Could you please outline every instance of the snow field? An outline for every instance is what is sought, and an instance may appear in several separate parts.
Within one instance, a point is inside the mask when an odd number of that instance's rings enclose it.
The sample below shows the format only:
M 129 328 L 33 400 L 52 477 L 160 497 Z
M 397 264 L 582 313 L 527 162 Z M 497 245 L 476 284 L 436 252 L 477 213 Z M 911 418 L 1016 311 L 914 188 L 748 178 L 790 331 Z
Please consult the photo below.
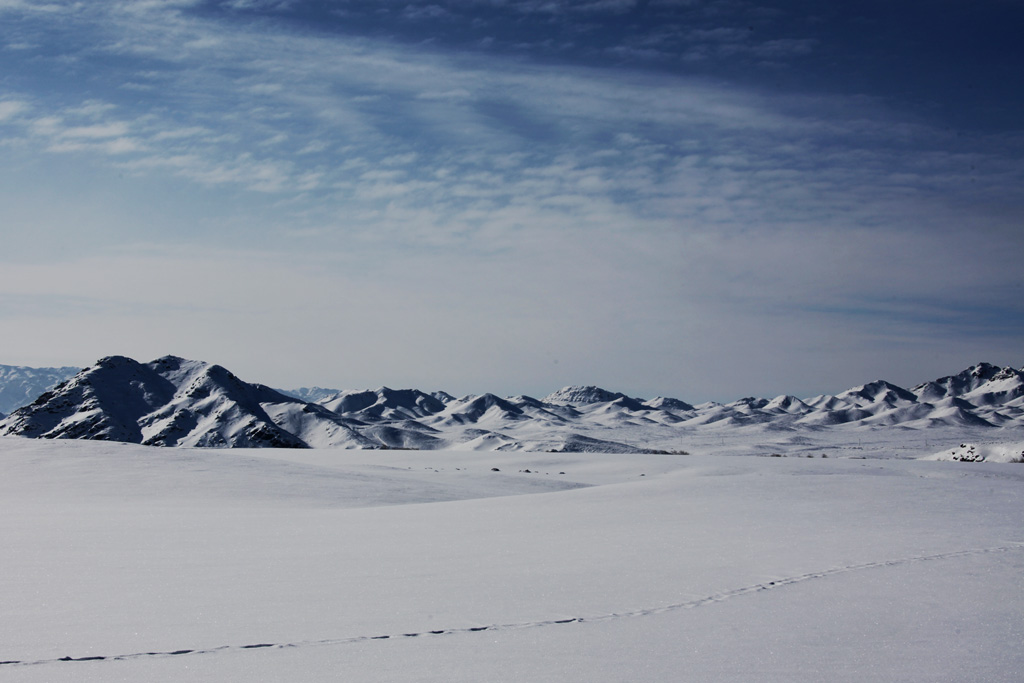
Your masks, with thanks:
M 1024 540 L 1018 517 L 1024 471 L 1012 464 L 792 458 L 319 450 L 315 451 L 162 449 L 90 442 L 53 442 L 0 438 L 0 542 L 3 548 L 1 660 L 0 679 L 15 681 L 487 680 L 618 681 L 1018 680 L 1024 661 L 1019 645 L 1024 617 Z M 96 661 L 58 661 L 62 658 L 104 657 Z

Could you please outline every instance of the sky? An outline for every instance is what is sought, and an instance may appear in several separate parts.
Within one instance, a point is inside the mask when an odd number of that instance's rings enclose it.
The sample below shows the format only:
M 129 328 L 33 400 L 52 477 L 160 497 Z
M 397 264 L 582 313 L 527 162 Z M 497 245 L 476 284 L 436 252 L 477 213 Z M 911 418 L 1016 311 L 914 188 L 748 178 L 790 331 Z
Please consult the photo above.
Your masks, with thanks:
M 694 402 L 787 394 L 812 396 L 883 378 L 908 387 L 982 362 L 1024 366 L 1024 117 L 1023 2 L 1012 0 L 820 3 L 801 0 L 333 0 L 0 0 L 0 363 L 35 366 L 86 365 L 114 353 L 147 361 L 168 353 L 223 364 L 244 379 L 280 387 L 401 388 L 541 397 L 567 384 L 594 384 L 640 397 L 671 396 Z

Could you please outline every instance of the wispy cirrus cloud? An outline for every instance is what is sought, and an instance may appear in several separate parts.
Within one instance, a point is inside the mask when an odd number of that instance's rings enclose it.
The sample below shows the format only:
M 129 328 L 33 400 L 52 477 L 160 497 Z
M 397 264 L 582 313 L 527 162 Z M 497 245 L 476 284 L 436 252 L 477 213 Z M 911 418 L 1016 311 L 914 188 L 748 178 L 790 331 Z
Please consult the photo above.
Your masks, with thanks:
M 67 9 L 67 4 L 56 2 L 51 3 L 45 2 L 37 2 L 30 0 L 0 0 L 0 12 L 8 11 L 27 12 L 40 12 L 49 13 L 61 11 Z
M 22 101 L 14 99 L 4 99 L 0 101 L 0 122 L 10 120 L 15 118 L 20 114 L 28 110 L 28 104 Z
M 784 206 L 789 217 L 842 207 L 855 174 L 867 193 L 892 194 L 894 184 L 869 177 L 884 166 L 901 181 L 903 194 L 917 192 L 923 200 L 939 164 L 927 178 L 897 171 L 903 164 L 879 145 L 898 132 L 902 142 L 920 150 L 936 132 L 926 126 L 893 128 L 893 120 L 867 103 L 785 100 L 672 77 L 651 77 L 638 83 L 634 76 L 576 68 L 553 69 L 492 61 L 472 66 L 460 59 L 361 41 L 270 35 L 258 28 L 212 39 L 216 25 L 174 14 L 162 40 L 119 13 L 118 29 L 101 51 L 135 55 L 137 44 L 175 68 L 138 74 L 159 84 L 160 91 L 129 125 L 117 118 L 110 103 L 92 114 L 110 119 L 86 125 L 42 116 L 32 126 L 38 135 L 51 139 L 51 150 L 81 151 L 90 140 L 107 153 L 140 153 L 121 165 L 128 171 L 163 168 L 201 183 L 217 185 L 233 183 L 266 192 L 301 191 L 332 187 L 365 201 L 414 196 L 441 206 L 458 204 L 449 197 L 485 196 L 493 203 L 525 195 L 548 207 L 553 203 L 543 190 L 566 179 L 528 180 L 552 165 L 566 143 L 590 150 L 573 158 L 588 186 L 579 181 L 573 191 L 584 200 L 600 192 L 624 202 L 645 198 L 644 213 L 713 221 L 717 225 L 751 219 L 755 210 L 762 219 L 774 209 L 766 195 L 801 197 L 800 207 Z M 350 173 L 349 162 L 377 163 L 380 153 L 412 153 L 415 162 L 402 183 L 388 184 Z M 634 148 L 611 142 L 621 130 L 645 129 Z M 491 169 L 492 159 L 507 162 L 510 150 L 531 148 L 510 167 Z M 214 107 L 201 106 L 217 92 L 231 92 Z M 183 43 L 197 51 L 192 57 L 176 48 Z M 210 64 L 234 64 L 228 74 Z M 560 188 L 549 196 L 569 196 Z

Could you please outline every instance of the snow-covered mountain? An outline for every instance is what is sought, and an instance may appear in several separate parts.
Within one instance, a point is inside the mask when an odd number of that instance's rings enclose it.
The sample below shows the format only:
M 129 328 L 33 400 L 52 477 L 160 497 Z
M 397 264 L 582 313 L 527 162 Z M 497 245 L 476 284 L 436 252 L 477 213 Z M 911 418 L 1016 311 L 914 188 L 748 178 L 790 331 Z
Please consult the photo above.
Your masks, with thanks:
M 280 393 L 262 385 L 245 383 L 221 366 L 169 356 L 144 364 L 125 357 L 116 356 L 103 359 L 40 396 L 37 400 L 0 421 L 0 434 L 53 438 L 79 438 L 130 442 L 161 446 L 282 447 L 306 447 L 312 445 L 370 446 L 372 442 L 356 433 L 340 417 L 327 410 Z
M 562 404 L 588 404 L 609 402 L 622 398 L 628 398 L 623 394 L 606 390 L 596 386 L 588 385 L 586 386 L 567 386 L 546 396 L 543 401 L 547 403 Z
M 661 397 L 645 400 L 593 386 L 568 386 L 541 399 L 524 396 L 502 398 L 493 394 L 455 398 L 446 393 L 383 387 L 376 390 L 334 392 L 313 403 L 261 385 L 243 382 L 221 366 L 169 356 L 144 364 L 122 357 L 105 358 L 39 397 L 35 402 L 0 420 L 0 434 L 31 437 L 104 439 L 164 446 L 252 446 L 495 450 L 641 452 L 677 450 L 686 440 L 727 430 L 765 430 L 775 433 L 815 432 L 824 429 L 866 430 L 951 428 L 960 429 L 1024 428 L 1024 371 L 981 363 L 954 375 L 919 385 L 910 390 L 879 380 L 832 395 L 802 399 L 784 394 L 771 399 L 746 397 L 727 404 L 707 403 L 695 406 L 676 398 Z
M 36 368 L 20 366 L 0 365 L 0 415 L 6 414 L 32 402 L 37 397 L 60 382 L 74 375 L 80 369 L 75 367 L 43 368 Z
M 320 400 L 320 404 L 339 414 L 358 419 L 372 421 L 378 420 L 415 419 L 435 414 L 445 409 L 446 403 L 435 396 L 414 389 L 394 390 L 386 387 L 375 390 L 338 392 L 334 395 Z
M 493 395 L 455 399 L 442 391 L 429 394 L 413 389 L 340 392 L 313 404 L 262 385 L 246 383 L 219 365 L 168 356 L 144 364 L 123 356 L 105 357 L 0 421 L 0 435 L 46 438 L 90 439 L 129 442 L 158 446 L 227 447 L 311 447 L 435 449 L 449 447 L 475 449 L 485 444 L 497 448 L 545 450 L 629 452 L 643 449 L 566 430 L 548 433 L 543 430 L 544 420 L 535 421 L 542 428 L 525 443 L 487 431 L 484 426 L 500 429 L 511 421 L 532 421 L 525 409 Z M 523 396 L 524 405 L 536 415 L 538 401 Z

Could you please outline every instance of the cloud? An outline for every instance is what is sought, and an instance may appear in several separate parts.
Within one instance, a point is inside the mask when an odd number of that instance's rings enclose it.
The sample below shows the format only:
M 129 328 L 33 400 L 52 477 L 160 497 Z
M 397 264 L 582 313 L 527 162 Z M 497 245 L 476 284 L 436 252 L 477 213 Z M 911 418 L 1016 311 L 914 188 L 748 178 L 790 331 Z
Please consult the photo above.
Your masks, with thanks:
M 490 4 L 513 10 L 520 13 L 529 14 L 537 13 L 546 14 L 585 13 L 608 13 L 619 14 L 631 10 L 638 4 L 637 0 L 587 0 L 581 1 L 571 0 L 474 0 L 478 4 Z
M 698 62 L 709 60 L 728 60 L 756 58 L 764 63 L 777 62 L 811 54 L 818 46 L 818 40 L 814 38 L 763 38 L 750 27 L 726 26 L 719 26 L 710 28 L 697 28 L 686 30 L 679 30 L 674 33 L 676 45 L 685 61 Z
M 188 127 L 158 131 L 153 137 L 153 141 L 160 141 L 193 138 L 204 136 L 208 136 L 213 132 L 209 129 L 201 126 L 192 126 Z
M 0 13 L 7 11 L 16 12 L 36 12 L 47 13 L 58 12 L 67 9 L 67 4 L 55 3 L 37 2 L 25 0 L 0 0 Z
M 221 3 L 226 7 L 236 10 L 245 10 L 280 11 L 289 9 L 296 4 L 294 0 L 228 0 L 227 2 Z
M 109 139 L 98 142 L 84 142 L 73 140 L 66 140 L 55 142 L 48 147 L 48 151 L 59 153 L 82 152 L 92 152 L 110 156 L 116 156 L 144 151 L 145 147 L 140 141 L 126 137 Z
M 265 193 L 277 193 L 300 186 L 308 189 L 310 174 L 297 179 L 290 163 L 260 159 L 248 153 L 243 153 L 232 159 L 213 162 L 197 154 L 152 155 L 118 164 L 119 168 L 132 172 L 145 172 L 157 169 L 166 169 L 178 176 L 205 186 L 239 185 L 251 191 Z
M 58 115 L 48 115 L 32 117 L 22 117 L 16 122 L 21 124 L 25 135 L 19 140 L 23 144 L 41 141 L 47 151 L 54 153 L 91 152 L 104 156 L 125 154 L 144 151 L 147 145 L 132 135 L 132 124 L 118 120 L 101 120 L 114 108 L 93 100 L 62 110 Z M 27 104 L 19 103 L 15 112 L 26 112 L 31 109 Z
M 410 4 L 403 9 L 401 15 L 403 19 L 414 21 L 418 21 L 426 19 L 441 19 L 451 17 L 451 13 L 447 10 L 435 4 L 430 4 L 423 6 L 417 6 Z
M 97 100 L 87 100 L 80 105 L 67 108 L 63 112 L 67 115 L 76 117 L 95 118 L 101 118 L 109 114 L 117 107 L 110 103 Z
M 17 100 L 6 99 L 0 101 L 0 123 L 15 118 L 20 114 L 29 110 L 29 105 L 25 102 Z
M 106 45 L 115 52 L 139 41 L 177 65 L 159 77 L 169 82 L 129 121 L 110 103 L 88 101 L 36 119 L 31 130 L 50 141 L 49 150 L 82 151 L 87 140 L 117 139 L 119 143 L 96 147 L 96 152 L 141 154 L 120 167 L 137 172 L 162 168 L 208 186 L 235 184 L 265 192 L 306 192 L 312 184 L 343 188 L 368 201 L 414 196 L 454 211 L 459 199 L 473 196 L 500 205 L 516 194 L 553 209 L 556 193 L 563 207 L 601 192 L 637 209 L 644 215 L 721 226 L 786 214 L 789 221 L 810 221 L 841 208 L 863 213 L 850 194 L 927 198 L 942 169 L 958 161 L 936 158 L 929 169 L 906 169 L 905 155 L 884 148 L 894 135 L 925 148 L 936 131 L 896 120 L 870 103 L 824 98 L 763 97 L 755 93 L 677 77 L 608 72 L 582 68 L 526 66 L 495 59 L 473 61 L 355 39 L 279 36 L 256 30 L 237 30 L 213 42 L 204 37 L 218 26 L 178 16 L 168 37 L 150 39 L 147 29 L 129 21 Z M 571 190 L 546 193 L 543 183 L 529 180 L 550 167 L 563 145 L 578 146 L 573 173 L 543 181 L 565 184 L 573 177 L 584 178 Z M 374 165 L 393 164 L 385 156 L 409 167 L 409 182 L 388 187 L 352 173 L 348 162 L 361 158 Z M 595 142 L 643 129 L 642 147 L 603 144 L 590 149 Z M 184 37 L 212 54 L 191 58 L 176 52 Z M 210 56 L 215 63 L 236 65 L 230 76 L 208 66 Z M 217 108 L 192 106 L 208 100 L 218 92 Z M 498 174 L 494 165 L 507 159 L 516 159 Z M 990 172 L 999 164 L 988 154 L 984 165 Z M 531 153 L 514 158 L 509 152 L 526 148 Z
M 65 128 L 58 133 L 59 137 L 70 138 L 89 138 L 94 139 L 103 138 L 120 137 L 125 135 L 130 129 L 127 123 L 121 122 L 111 122 L 111 123 L 82 126 L 74 126 Z

